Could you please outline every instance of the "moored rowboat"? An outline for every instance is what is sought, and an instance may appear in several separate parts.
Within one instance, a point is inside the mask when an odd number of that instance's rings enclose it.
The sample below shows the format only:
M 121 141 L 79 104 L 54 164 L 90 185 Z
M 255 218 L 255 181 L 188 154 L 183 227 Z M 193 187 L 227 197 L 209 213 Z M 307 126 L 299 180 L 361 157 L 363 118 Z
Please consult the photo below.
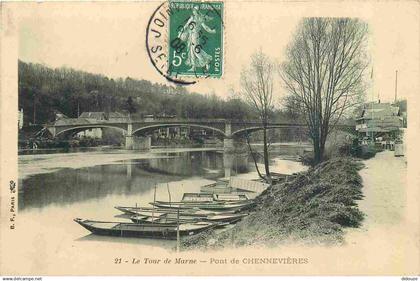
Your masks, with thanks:
M 233 202 L 203 202 L 199 203 L 181 202 L 170 202 L 162 201 L 150 202 L 151 205 L 161 208 L 172 209 L 187 209 L 196 208 L 204 210 L 227 211 L 237 211 L 247 209 L 255 205 L 255 202 L 252 200 L 245 200 L 247 201 Z
M 156 214 L 154 215 L 165 213 L 177 213 L 177 209 L 171 208 L 165 208 L 137 207 L 133 207 L 115 206 L 116 209 L 126 214 L 135 215 L 141 215 Z M 181 215 L 190 216 L 197 216 L 204 217 L 210 215 L 222 215 L 230 213 L 233 213 L 233 211 L 219 211 L 203 210 L 196 208 L 189 208 L 187 209 L 181 209 L 180 212 Z
M 205 193 L 184 193 L 183 197 L 181 201 L 183 202 L 190 203 L 200 203 L 217 202 L 215 203 L 224 202 L 242 202 L 250 199 L 249 198 L 246 194 L 227 194 Z
M 216 194 L 225 193 L 230 193 L 234 191 L 234 189 L 230 187 L 225 183 L 213 183 L 211 184 L 205 185 L 200 187 L 200 192 L 207 193 L 218 193 Z
M 136 215 L 129 218 L 136 223 L 157 223 L 155 222 L 164 223 L 177 223 L 178 219 L 180 223 L 189 223 L 201 221 L 208 222 L 219 223 L 221 222 L 234 223 L 240 220 L 248 214 L 237 214 L 215 215 L 211 215 L 204 217 L 187 216 L 181 215 L 178 218 L 177 214 L 171 213 L 161 213 L 156 216 L 146 215 Z
M 132 223 L 110 222 L 87 220 L 77 218 L 73 220 L 94 234 L 109 236 L 130 237 L 149 238 L 172 239 L 176 239 L 177 235 L 177 225 L 172 223 L 170 224 L 142 224 Z M 199 222 L 195 223 L 184 223 L 179 225 L 179 232 L 180 236 L 185 236 L 194 235 L 217 226 L 216 224 L 205 222 Z

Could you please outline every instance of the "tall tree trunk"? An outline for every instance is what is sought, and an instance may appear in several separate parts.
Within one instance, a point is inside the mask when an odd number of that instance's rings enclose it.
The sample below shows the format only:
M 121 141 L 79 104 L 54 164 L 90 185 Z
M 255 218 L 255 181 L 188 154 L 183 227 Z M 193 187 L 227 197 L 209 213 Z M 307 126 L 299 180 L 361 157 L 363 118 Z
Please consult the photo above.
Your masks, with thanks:
M 246 141 L 250 151 L 251 155 L 253 159 L 256 170 L 258 174 L 261 179 L 265 179 L 264 178 L 259 169 L 256 157 L 255 156 L 249 141 L 249 136 L 247 135 L 246 137 Z
M 320 162 L 324 161 L 324 154 L 325 150 L 326 138 L 327 140 L 326 134 L 323 134 L 320 140 Z
M 321 143 L 320 145 L 319 152 L 319 162 L 317 163 L 320 163 L 324 161 L 324 144 Z
M 314 156 L 314 165 L 315 165 L 321 162 L 321 158 L 320 143 L 319 139 L 317 136 L 313 138 Z
M 267 180 L 271 185 L 271 177 L 269 169 L 269 158 L 268 153 L 267 136 L 267 131 L 266 124 L 264 124 L 263 136 L 264 148 L 264 163 L 266 175 Z

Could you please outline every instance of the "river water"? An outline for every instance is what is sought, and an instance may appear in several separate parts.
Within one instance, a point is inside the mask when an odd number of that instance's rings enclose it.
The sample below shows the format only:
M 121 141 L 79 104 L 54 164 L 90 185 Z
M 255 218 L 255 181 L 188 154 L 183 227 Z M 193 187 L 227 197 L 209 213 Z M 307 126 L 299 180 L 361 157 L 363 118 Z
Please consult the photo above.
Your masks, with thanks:
M 151 153 L 148 157 L 130 158 L 107 152 L 95 152 L 95 158 L 106 157 L 112 159 L 123 159 L 85 167 L 52 169 L 51 162 L 68 162 L 71 155 L 57 154 L 58 156 L 51 154 L 47 156 L 37 155 L 30 156 L 24 155 L 19 156 L 20 172 L 18 206 L 18 228 L 21 233 L 25 233 L 25 241 L 48 241 L 48 247 L 52 247 L 51 251 L 57 251 L 65 245 L 74 245 L 80 243 L 94 247 L 108 243 L 122 242 L 126 244 L 140 244 L 144 246 L 170 248 L 174 247 L 174 242 L 148 239 L 140 239 L 104 237 L 93 235 L 72 220 L 76 218 L 110 221 L 126 221 L 114 207 L 118 205 L 123 206 L 147 205 L 154 200 L 180 200 L 184 192 L 199 192 L 201 186 L 230 175 L 252 179 L 257 177 L 254 164 L 247 155 L 228 156 L 218 151 L 203 151 L 161 152 Z M 282 159 L 281 153 L 272 153 L 271 171 L 282 173 L 298 172 L 306 169 L 300 163 Z M 38 166 L 49 160 L 48 170 L 39 173 L 31 166 Z M 77 159 L 90 159 L 89 151 L 84 154 L 78 154 Z

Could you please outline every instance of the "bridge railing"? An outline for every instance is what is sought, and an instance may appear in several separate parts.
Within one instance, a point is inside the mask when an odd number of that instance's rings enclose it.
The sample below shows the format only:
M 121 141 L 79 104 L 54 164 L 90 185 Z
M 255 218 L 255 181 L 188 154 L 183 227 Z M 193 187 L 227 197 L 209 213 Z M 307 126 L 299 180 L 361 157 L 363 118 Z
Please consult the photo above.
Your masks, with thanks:
M 136 119 L 124 117 L 124 118 L 97 119 L 83 118 L 70 118 L 60 119 L 54 122 L 48 124 L 45 126 L 63 126 L 97 124 L 116 124 L 139 123 L 183 123 L 214 123 L 224 123 L 237 124 L 257 126 L 261 126 L 261 122 L 257 120 L 222 119 L 220 118 L 212 119 L 208 119 L 190 118 L 186 119 L 180 118 L 156 118 L 152 119 L 144 118 L 136 118 Z M 287 121 L 275 121 L 269 122 L 268 126 L 283 126 L 306 126 L 306 124 L 299 122 L 293 122 L 289 120 Z M 338 124 L 337 127 L 346 127 L 355 126 L 354 124 Z

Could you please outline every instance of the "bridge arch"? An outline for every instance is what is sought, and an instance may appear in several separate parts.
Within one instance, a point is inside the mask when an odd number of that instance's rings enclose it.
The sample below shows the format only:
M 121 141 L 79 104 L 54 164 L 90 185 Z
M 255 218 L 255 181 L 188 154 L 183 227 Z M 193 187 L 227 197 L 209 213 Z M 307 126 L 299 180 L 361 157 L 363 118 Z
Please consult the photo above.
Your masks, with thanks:
M 176 123 L 172 123 L 170 124 L 155 124 L 138 128 L 134 130 L 133 131 L 133 135 L 140 132 L 145 131 L 152 131 L 161 128 L 178 127 L 182 127 L 199 128 L 213 131 L 219 134 L 224 138 L 226 135 L 224 131 L 220 129 L 214 127 L 198 124 L 194 124 Z
M 237 137 L 242 135 L 246 133 L 244 132 L 253 132 L 262 130 L 265 128 L 262 126 L 252 126 L 254 127 L 249 127 L 237 130 L 233 132 L 232 131 L 232 136 Z M 267 126 L 267 129 L 280 129 L 289 128 L 292 126 L 278 125 L 270 125 L 272 126 Z M 291 127 L 298 128 L 302 128 L 305 126 L 293 126 Z
M 124 134 L 128 133 L 126 132 L 128 131 L 120 127 L 111 125 L 106 125 L 96 124 L 94 125 L 84 125 L 76 126 L 64 129 L 65 130 L 61 130 L 55 134 L 55 138 L 56 137 L 66 132 L 73 131 L 77 132 L 81 132 L 89 129 L 102 128 L 109 128 L 116 129 L 120 131 Z
M 244 134 L 246 132 L 252 132 L 259 131 L 265 129 L 261 126 L 252 126 L 254 127 L 250 127 L 237 130 L 232 133 L 232 136 L 237 137 Z M 357 134 L 355 130 L 354 126 L 344 125 L 339 125 L 334 128 L 334 130 L 335 130 L 350 134 L 354 136 L 358 135 Z M 306 125 L 296 125 L 292 126 L 288 125 L 271 125 L 267 126 L 267 129 L 275 129 L 294 128 L 307 128 Z

